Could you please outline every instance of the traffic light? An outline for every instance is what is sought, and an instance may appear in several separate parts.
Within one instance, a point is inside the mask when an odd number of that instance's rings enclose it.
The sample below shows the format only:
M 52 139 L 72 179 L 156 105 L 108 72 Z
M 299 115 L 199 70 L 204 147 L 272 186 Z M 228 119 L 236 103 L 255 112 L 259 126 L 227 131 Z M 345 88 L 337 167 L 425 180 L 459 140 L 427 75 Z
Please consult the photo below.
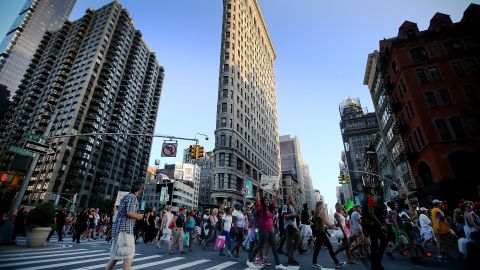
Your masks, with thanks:
M 340 175 L 339 174 L 338 179 L 340 185 L 343 184 L 342 180 L 342 176 Z
M 197 145 L 196 150 L 197 158 L 201 158 L 204 157 L 204 147 L 200 145 Z
M 190 145 L 189 150 L 190 155 L 192 159 L 196 159 L 197 155 L 197 146 L 195 145 Z
M 345 175 L 345 180 L 346 184 L 350 184 L 350 175 Z

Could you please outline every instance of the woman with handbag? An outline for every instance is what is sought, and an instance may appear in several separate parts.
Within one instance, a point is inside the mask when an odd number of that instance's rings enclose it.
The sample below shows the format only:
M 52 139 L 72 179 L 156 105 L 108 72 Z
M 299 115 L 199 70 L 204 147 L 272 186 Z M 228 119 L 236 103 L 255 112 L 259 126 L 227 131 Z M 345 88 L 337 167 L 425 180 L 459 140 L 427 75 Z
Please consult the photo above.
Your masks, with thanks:
M 225 238 L 225 243 L 227 247 L 227 256 L 232 257 L 231 251 L 232 245 L 232 241 L 230 235 L 230 231 L 232 227 L 232 223 L 233 219 L 232 214 L 232 209 L 227 207 L 225 210 L 225 214 L 222 218 L 221 226 L 222 230 L 222 234 Z M 225 245 L 223 248 L 219 248 L 219 253 L 220 257 L 225 255 L 223 252 L 225 248 Z
M 322 245 L 326 246 L 332 259 L 334 262 L 336 267 L 339 267 L 345 264 L 345 262 L 339 262 L 333 250 L 332 244 L 330 242 L 327 235 L 327 227 L 332 229 L 335 228 L 332 224 L 327 224 L 328 219 L 325 211 L 325 207 L 322 201 L 318 201 L 315 208 L 314 219 L 313 233 L 315 238 L 315 247 L 313 255 L 312 264 L 312 268 L 322 268 L 317 262 L 318 255 L 320 251 Z
M 214 242 L 216 238 L 218 233 L 216 227 L 216 226 L 218 219 L 218 210 L 219 209 L 215 208 L 212 210 L 212 214 L 209 217 L 207 223 L 208 221 L 208 234 L 205 240 L 202 245 L 203 250 L 204 249 L 209 248 L 214 249 Z M 211 244 L 211 247 L 208 246 Z
M 167 204 L 164 208 L 165 213 L 163 214 L 162 219 L 160 226 L 160 230 L 162 231 L 162 236 L 157 243 L 157 245 L 160 249 L 162 245 L 162 242 L 167 242 L 167 246 L 171 240 L 172 232 L 170 225 L 174 226 L 173 225 L 172 222 L 173 218 L 173 214 L 171 212 L 171 206 Z
M 192 252 L 192 240 L 194 233 L 195 224 L 194 211 L 189 211 L 187 215 L 186 227 L 186 231 L 185 234 L 188 234 L 188 243 L 189 251 Z

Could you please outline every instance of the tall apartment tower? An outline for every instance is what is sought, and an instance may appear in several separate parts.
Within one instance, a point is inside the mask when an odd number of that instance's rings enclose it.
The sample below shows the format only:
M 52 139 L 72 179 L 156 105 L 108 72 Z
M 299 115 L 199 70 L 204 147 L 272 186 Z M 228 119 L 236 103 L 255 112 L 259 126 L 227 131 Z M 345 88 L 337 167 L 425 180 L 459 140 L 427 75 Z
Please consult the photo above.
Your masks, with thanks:
M 0 46 L 0 101 L 2 106 L 0 106 L 0 119 L 5 111 L 8 99 L 12 99 L 14 93 L 17 89 L 43 36 L 46 31 L 55 31 L 59 29 L 68 18 L 72 10 L 76 0 L 66 0 L 62 1 L 54 0 L 27 0 L 21 9 L 12 25 L 9 29 Z
M 31 134 L 46 137 L 92 133 L 134 133 L 153 134 L 163 81 L 164 71 L 144 41 L 140 32 L 134 28 L 128 12 L 117 2 L 113 2 L 97 10 L 88 9 L 83 17 L 73 22 L 67 22 L 57 31 L 45 34 L 22 80 L 11 106 L 0 124 L 0 158 L 5 169 L 14 155 L 7 150 L 11 145 L 22 146 L 22 135 Z M 24 203 L 33 204 L 50 199 L 47 192 L 56 193 L 78 194 L 78 205 L 83 208 L 93 201 L 114 199 L 118 190 L 129 190 L 133 180 L 145 180 L 152 139 L 148 137 L 115 135 L 111 136 L 86 136 L 60 137 L 46 140 L 56 151 L 55 156 L 41 156 L 29 183 Z
M 252 181 L 255 193 L 262 175 L 279 175 L 280 166 L 274 68 L 275 52 L 257 0 L 223 0 L 223 6 L 224 10 L 223 14 L 220 71 L 218 94 L 218 102 L 216 122 L 214 155 L 217 159 L 214 171 L 214 183 L 211 195 L 215 204 L 229 201 L 242 200 L 241 190 L 245 185 L 245 181 Z
M 378 170 L 383 177 L 392 178 L 399 188 L 405 188 L 409 190 L 415 189 L 415 183 L 413 180 L 403 141 L 400 135 L 404 128 L 399 122 L 394 113 L 395 107 L 390 103 L 390 98 L 385 90 L 383 80 L 383 75 L 381 71 L 380 55 L 378 51 L 374 51 L 373 53 L 369 54 L 367 62 L 363 84 L 368 86 L 377 117 L 379 128 L 379 137 L 372 146 L 372 151 L 376 157 L 374 160 L 378 160 Z M 389 196 L 389 191 L 387 188 L 385 195 Z
M 351 181 L 352 195 L 355 202 L 360 203 L 361 199 L 359 195 L 363 193 L 362 180 L 362 176 L 363 160 L 366 149 L 369 146 L 372 139 L 372 135 L 379 131 L 379 129 L 375 112 L 364 113 L 359 99 L 347 98 L 339 107 L 339 108 L 341 118 L 340 127 L 344 146 L 347 169 L 348 168 Z

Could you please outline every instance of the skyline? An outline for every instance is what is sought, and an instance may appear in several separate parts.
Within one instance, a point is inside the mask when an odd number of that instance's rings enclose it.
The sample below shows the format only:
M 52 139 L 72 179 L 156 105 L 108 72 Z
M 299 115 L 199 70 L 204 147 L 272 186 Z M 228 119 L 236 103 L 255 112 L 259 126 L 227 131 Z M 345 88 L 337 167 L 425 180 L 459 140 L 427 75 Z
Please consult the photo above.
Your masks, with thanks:
M 411 6 L 406 2 L 390 5 L 376 0 L 365 3 L 350 3 L 341 19 L 340 8 L 349 1 L 330 3 L 319 3 L 315 1 L 303 1 L 302 5 L 292 5 L 287 0 L 274 1 L 259 1 L 277 56 L 275 63 L 279 128 L 279 135 L 297 136 L 300 141 L 303 158 L 310 167 L 314 188 L 320 190 L 328 204 L 334 204 L 340 154 L 343 149 L 339 125 L 338 105 L 347 97 L 359 97 L 363 105 L 373 111 L 368 90 L 362 83 L 368 54 L 378 49 L 379 40 L 396 36 L 399 26 L 406 20 L 417 23 L 421 31 L 427 29 L 430 18 L 438 11 L 450 15 L 454 22 L 459 21 L 468 4 L 480 1 L 453 1 L 438 3 L 438 1 L 409 2 L 419 6 L 412 11 L 405 8 Z M 157 119 L 156 132 L 184 137 L 193 137 L 196 132 L 208 134 L 211 139 L 207 142 L 200 140 L 207 150 L 213 150 L 220 53 L 222 5 L 220 1 L 172 1 L 166 2 L 143 1 L 141 6 L 138 1 L 119 1 L 135 20 L 135 27 L 142 31 L 145 40 L 151 50 L 156 52 L 159 63 L 165 67 L 165 81 Z M 3 37 L 24 1 L 2 2 L 0 32 Z M 89 1 L 78 1 L 72 13 L 71 19 L 76 19 L 83 15 L 87 7 L 98 8 L 111 1 Z M 161 140 L 156 139 L 153 144 L 150 160 L 161 159 L 161 164 L 178 162 L 182 159 L 180 150 L 175 159 L 160 158 Z M 379 14 L 380 23 L 367 20 L 356 20 L 358 13 L 369 16 L 368 11 L 376 14 L 381 10 L 386 13 Z M 179 149 L 187 148 L 190 142 L 179 141 Z M 204 108 L 191 111 L 195 104 L 204 104 Z M 318 120 L 322 126 L 311 128 Z M 16 9 L 13 15 L 3 13 Z M 191 97 L 200 91 L 201 96 Z M 325 42 L 327 37 L 334 40 Z M 159 23 L 152 23 L 153 18 Z M 372 8 L 377 3 L 377 9 Z

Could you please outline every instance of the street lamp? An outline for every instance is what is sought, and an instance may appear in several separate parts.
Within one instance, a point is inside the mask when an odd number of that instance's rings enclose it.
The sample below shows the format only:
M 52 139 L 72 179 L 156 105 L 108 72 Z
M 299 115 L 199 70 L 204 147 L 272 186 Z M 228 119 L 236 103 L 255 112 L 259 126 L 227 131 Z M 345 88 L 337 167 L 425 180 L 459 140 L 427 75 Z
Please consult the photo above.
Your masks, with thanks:
M 366 154 L 373 155 L 371 154 L 375 154 L 384 157 L 392 163 L 394 167 L 396 179 L 397 177 L 399 181 L 402 189 L 403 190 L 408 192 L 408 189 L 401 174 L 400 175 L 398 167 L 395 164 L 394 160 L 392 158 L 385 154 L 378 154 L 377 152 L 371 151 L 366 151 Z

